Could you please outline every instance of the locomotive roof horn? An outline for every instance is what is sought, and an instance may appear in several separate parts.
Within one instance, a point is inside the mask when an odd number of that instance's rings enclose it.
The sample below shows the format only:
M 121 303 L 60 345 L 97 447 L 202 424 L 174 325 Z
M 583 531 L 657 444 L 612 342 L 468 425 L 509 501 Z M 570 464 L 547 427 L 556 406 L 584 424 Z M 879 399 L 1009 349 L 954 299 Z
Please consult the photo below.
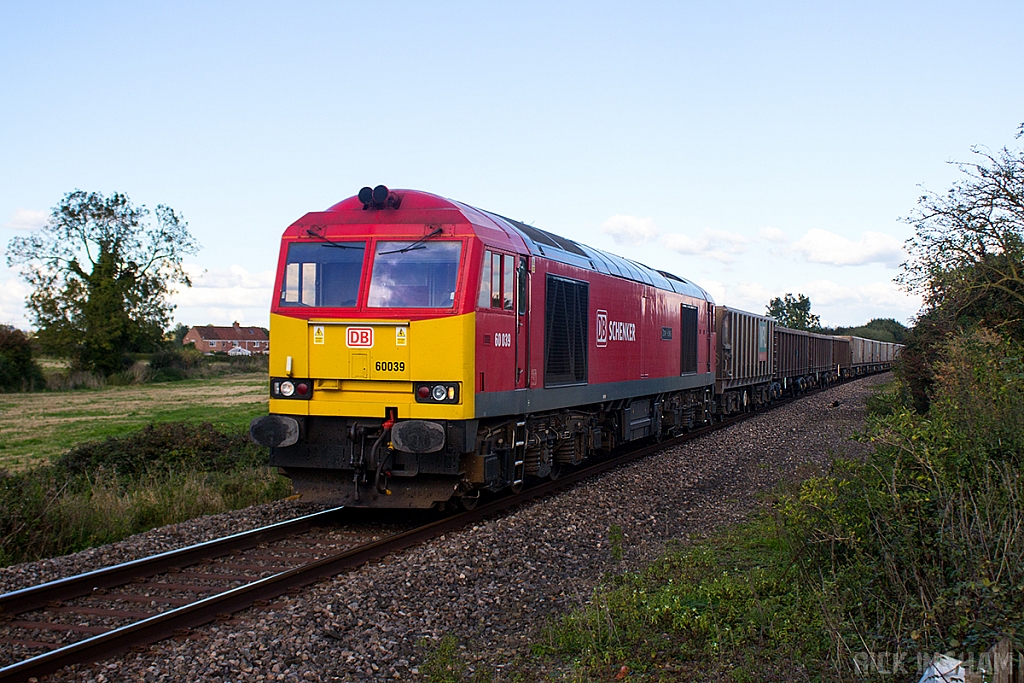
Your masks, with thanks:
M 368 186 L 361 188 L 358 194 L 358 199 L 362 202 L 364 210 L 377 209 L 398 209 L 401 202 L 401 197 L 397 194 L 390 191 L 385 185 L 379 185 L 373 188 Z

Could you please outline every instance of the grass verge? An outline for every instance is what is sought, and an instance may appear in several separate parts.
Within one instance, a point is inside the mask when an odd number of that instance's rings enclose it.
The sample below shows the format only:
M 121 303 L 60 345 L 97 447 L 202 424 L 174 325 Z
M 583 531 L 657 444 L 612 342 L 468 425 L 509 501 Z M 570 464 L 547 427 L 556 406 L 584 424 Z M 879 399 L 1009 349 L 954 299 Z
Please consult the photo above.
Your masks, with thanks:
M 150 426 L 127 437 L 114 437 L 75 448 L 51 464 L 15 473 L 0 473 L 0 505 L 5 512 L 0 518 L 0 566 L 60 555 L 111 542 L 160 526 L 279 499 L 291 493 L 290 484 L 268 467 L 266 450 L 249 442 L 245 433 L 239 430 L 224 432 L 209 424 L 174 423 Z
M 792 550 L 774 515 L 766 514 L 713 536 L 693 547 L 673 549 L 644 570 L 611 577 L 596 591 L 589 605 L 550 624 L 532 650 L 542 669 L 569 670 L 572 681 L 604 680 L 659 681 L 727 679 L 737 681 L 807 679 L 809 670 L 825 669 L 830 646 L 815 594 L 800 585 L 792 561 Z
M 112 386 L 74 391 L 0 394 L 0 470 L 21 471 L 47 462 L 80 444 L 113 436 L 126 436 L 152 423 L 184 422 L 191 424 L 211 423 L 222 432 L 246 430 L 250 419 L 266 413 L 268 406 L 267 377 L 265 373 L 249 373 L 199 380 L 124 386 Z

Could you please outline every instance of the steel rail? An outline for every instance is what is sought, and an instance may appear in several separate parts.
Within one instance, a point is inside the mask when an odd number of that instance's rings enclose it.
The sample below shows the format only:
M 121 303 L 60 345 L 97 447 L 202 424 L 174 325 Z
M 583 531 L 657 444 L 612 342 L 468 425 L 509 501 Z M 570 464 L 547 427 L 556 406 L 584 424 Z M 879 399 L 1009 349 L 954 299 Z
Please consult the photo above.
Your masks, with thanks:
M 163 573 L 172 567 L 188 566 L 206 558 L 223 556 L 234 550 L 248 549 L 263 543 L 275 541 L 317 526 L 329 524 L 344 508 L 338 507 L 331 509 L 174 550 L 73 576 L 60 579 L 0 595 L 0 615 L 18 614 L 45 607 L 52 601 L 63 601 L 88 595 L 97 589 L 123 585 L 138 577 L 148 577 Z

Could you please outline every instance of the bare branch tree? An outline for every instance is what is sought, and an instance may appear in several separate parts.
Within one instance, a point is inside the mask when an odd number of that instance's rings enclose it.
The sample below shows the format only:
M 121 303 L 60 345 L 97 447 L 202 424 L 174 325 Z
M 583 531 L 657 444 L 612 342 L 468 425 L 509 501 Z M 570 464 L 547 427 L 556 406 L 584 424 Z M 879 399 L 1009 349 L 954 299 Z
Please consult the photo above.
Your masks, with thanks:
M 964 177 L 953 185 L 945 195 L 930 192 L 919 198 L 917 210 L 905 220 L 914 226 L 916 235 L 906 243 L 911 258 L 902 265 L 902 274 L 896 279 L 905 289 L 924 295 L 927 310 L 947 309 L 954 318 L 984 302 L 997 302 L 1003 313 L 1016 311 L 1008 320 L 1018 321 L 1024 311 L 1024 151 L 1004 148 L 995 154 L 981 148 L 973 148 L 977 161 L 955 163 Z

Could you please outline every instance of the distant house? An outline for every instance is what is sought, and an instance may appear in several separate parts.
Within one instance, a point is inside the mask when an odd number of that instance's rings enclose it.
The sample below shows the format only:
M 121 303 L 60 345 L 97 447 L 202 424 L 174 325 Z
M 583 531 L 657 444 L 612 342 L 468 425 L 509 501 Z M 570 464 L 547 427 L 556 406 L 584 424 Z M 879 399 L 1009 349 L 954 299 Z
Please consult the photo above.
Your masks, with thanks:
M 230 353 L 233 349 L 239 349 L 254 354 L 269 354 L 269 336 L 265 329 L 258 327 L 241 327 L 237 321 L 231 327 L 210 325 L 193 327 L 184 335 L 182 344 L 192 344 L 198 349 L 205 353 L 224 352 Z M 237 350 L 234 355 L 240 354 Z

